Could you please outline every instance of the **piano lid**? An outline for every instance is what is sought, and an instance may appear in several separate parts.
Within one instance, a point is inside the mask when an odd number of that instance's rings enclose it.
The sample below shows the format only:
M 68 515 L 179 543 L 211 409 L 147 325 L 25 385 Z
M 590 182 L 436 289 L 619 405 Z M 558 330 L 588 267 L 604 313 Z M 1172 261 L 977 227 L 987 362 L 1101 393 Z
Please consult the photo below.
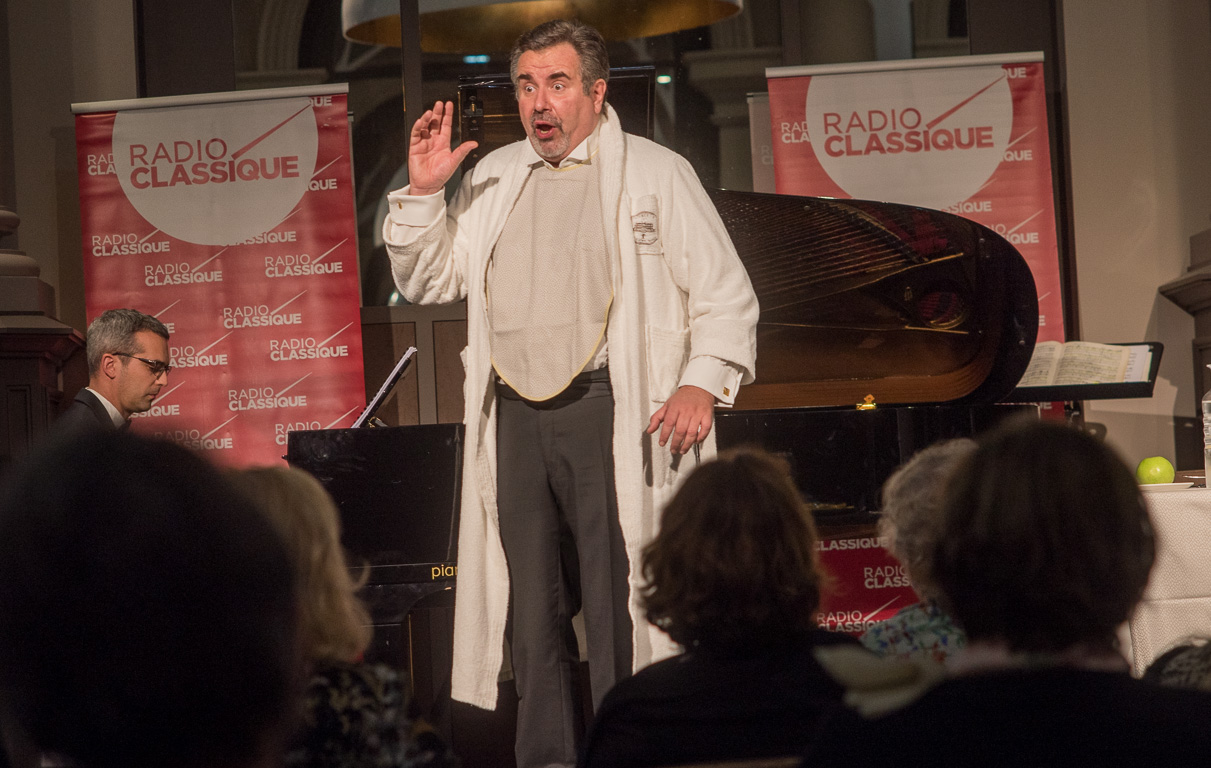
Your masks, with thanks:
M 1028 364 L 1038 330 L 1037 294 L 1029 267 L 1016 249 L 992 230 L 956 215 L 901 204 L 708 190 L 748 271 L 761 307 L 757 331 L 757 382 L 741 388 L 735 408 L 750 409 L 856 405 L 870 394 L 878 404 L 993 403 L 1010 394 Z

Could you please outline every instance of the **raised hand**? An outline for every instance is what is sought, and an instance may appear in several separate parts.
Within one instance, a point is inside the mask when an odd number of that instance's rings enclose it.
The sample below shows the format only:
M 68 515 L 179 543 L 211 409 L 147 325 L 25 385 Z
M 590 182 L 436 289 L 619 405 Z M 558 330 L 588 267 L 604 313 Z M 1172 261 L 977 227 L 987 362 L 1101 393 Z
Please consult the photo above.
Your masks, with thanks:
M 452 121 L 454 113 L 453 103 L 438 101 L 417 120 L 411 130 L 408 152 L 409 193 L 413 195 L 427 195 L 441 190 L 463 160 L 478 144 L 474 141 L 467 141 L 452 149 Z

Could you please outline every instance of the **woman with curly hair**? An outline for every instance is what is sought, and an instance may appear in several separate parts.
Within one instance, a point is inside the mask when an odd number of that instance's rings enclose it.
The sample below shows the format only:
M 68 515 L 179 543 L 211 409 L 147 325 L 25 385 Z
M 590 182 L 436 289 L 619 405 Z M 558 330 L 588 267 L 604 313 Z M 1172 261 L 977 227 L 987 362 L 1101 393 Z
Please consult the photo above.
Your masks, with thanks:
M 369 613 L 355 593 L 365 578 L 355 580 L 348 569 L 340 540 L 339 511 L 319 481 L 302 470 L 280 467 L 262 467 L 231 472 L 231 481 L 257 504 L 285 542 L 295 568 L 298 587 L 300 635 L 304 654 L 310 664 L 310 678 L 304 699 L 303 726 L 286 755 L 286 768 L 396 768 L 400 766 L 447 765 L 450 758 L 436 737 L 428 733 L 427 751 L 417 747 L 414 726 L 406 712 L 408 701 L 405 685 L 391 667 L 360 662 L 372 636 Z
M 854 641 L 816 628 L 814 619 L 823 577 L 816 556 L 816 529 L 783 461 L 760 451 L 729 452 L 695 470 L 663 512 L 660 532 L 642 552 L 646 583 L 641 593 L 647 619 L 684 648 L 684 654 L 653 664 L 615 686 L 606 696 L 589 731 L 580 764 L 584 766 L 652 766 L 790 755 L 802 751 L 823 714 L 839 704 L 842 688 L 826 676 L 812 654 L 817 645 Z

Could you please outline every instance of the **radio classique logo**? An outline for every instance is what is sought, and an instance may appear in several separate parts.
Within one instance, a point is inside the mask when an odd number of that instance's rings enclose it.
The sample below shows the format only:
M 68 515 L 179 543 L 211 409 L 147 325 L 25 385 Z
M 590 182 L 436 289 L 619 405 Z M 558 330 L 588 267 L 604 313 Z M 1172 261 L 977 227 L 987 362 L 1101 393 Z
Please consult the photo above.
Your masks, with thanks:
M 307 191 L 315 166 L 318 144 L 316 121 L 310 98 L 293 98 L 176 108 L 119 111 L 115 118 L 112 143 L 115 170 L 122 188 L 131 204 L 147 221 L 165 233 L 186 242 L 213 245 L 233 245 L 253 238 L 276 226 L 294 209 Z
M 804 126 L 791 125 L 775 127 L 784 143 L 810 142 L 816 157 L 830 178 L 853 198 L 903 202 L 942 210 L 968 199 L 986 184 L 1001 162 L 1009 142 L 1013 121 L 1013 102 L 1008 80 L 1011 73 L 998 65 L 966 69 L 912 70 L 856 75 L 814 77 L 808 86 Z M 855 97 L 854 77 L 861 77 L 860 108 Z

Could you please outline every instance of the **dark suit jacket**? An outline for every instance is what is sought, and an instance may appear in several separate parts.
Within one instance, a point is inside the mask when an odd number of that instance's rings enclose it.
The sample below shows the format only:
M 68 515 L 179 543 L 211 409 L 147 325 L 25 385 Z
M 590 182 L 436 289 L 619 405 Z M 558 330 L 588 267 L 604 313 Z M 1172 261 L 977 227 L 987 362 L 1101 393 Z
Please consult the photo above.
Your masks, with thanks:
M 818 645 L 857 644 L 853 638 L 817 629 L 801 642 L 770 649 L 749 649 L 733 656 L 698 649 L 653 664 L 616 684 L 605 697 L 588 732 L 580 758 L 580 768 L 637 768 L 793 756 L 805 750 L 823 719 L 841 704 L 843 690 L 814 659 L 813 648 Z
M 117 429 L 108 411 L 98 396 L 86 389 L 81 389 L 70 406 L 57 418 L 52 426 L 51 433 L 54 437 L 80 435 L 101 432 L 116 431 Z
M 1211 753 L 1211 692 L 1162 687 L 1121 673 L 1053 667 L 991 671 L 949 679 L 902 709 L 870 721 L 850 711 L 839 711 L 809 750 L 803 765 L 818 768 L 845 767 L 952 768 L 1032 768 L 1058 766 L 1136 767 L 1141 766 L 1205 766 Z

